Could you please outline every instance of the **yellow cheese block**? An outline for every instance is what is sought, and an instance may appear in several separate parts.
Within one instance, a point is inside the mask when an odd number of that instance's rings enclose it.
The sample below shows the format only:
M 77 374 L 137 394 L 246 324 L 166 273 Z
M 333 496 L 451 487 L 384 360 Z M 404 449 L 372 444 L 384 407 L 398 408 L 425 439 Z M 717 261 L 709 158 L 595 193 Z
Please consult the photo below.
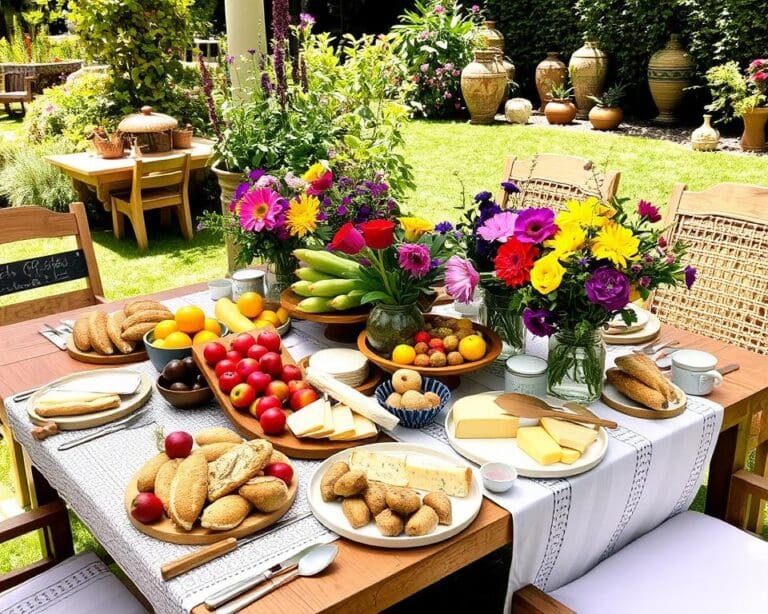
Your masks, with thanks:
M 353 415 L 349 407 L 342 404 L 338 404 L 332 407 L 332 414 L 334 430 L 329 436 L 330 439 L 354 436 L 355 430 Z
M 311 438 L 325 438 L 334 433 L 335 429 L 332 408 L 330 402 L 324 402 L 324 408 L 323 423 L 321 428 L 310 433 L 307 436 Z
M 563 454 L 563 450 L 553 438 L 540 426 L 534 426 L 532 427 L 522 427 L 518 429 L 517 436 L 517 442 L 518 448 L 530 456 L 541 465 L 549 465 L 560 461 Z
M 581 457 L 581 453 L 576 450 L 568 448 L 562 448 L 562 456 L 560 462 L 567 464 L 572 464 Z
M 323 399 L 319 399 L 299 410 L 292 413 L 287 419 L 287 423 L 292 433 L 297 437 L 303 437 L 326 428 L 326 408 L 327 402 Z
M 408 455 L 406 459 L 405 467 L 407 476 L 407 483 L 409 487 L 428 491 L 441 491 L 448 495 L 460 497 L 468 496 L 472 479 L 472 473 L 469 467 L 455 466 L 433 462 L 421 457 Z
M 342 441 L 354 441 L 371 438 L 377 434 L 376 424 L 374 422 L 363 416 L 353 412 L 352 415 L 354 426 L 354 431 L 353 435 L 341 436 L 332 435 L 328 437 L 333 440 Z
M 519 418 L 505 413 L 495 402 L 493 395 L 479 394 L 461 398 L 454 404 L 452 417 L 455 428 L 455 437 L 461 439 L 484 438 L 512 438 L 516 437 L 519 425 Z
M 570 422 L 560 420 L 553 418 L 545 417 L 540 420 L 541 425 L 559 445 L 577 450 L 583 454 L 586 449 L 597 437 L 597 431 L 593 429 Z
M 365 472 L 369 480 L 379 481 L 396 486 L 404 486 L 408 485 L 408 476 L 406 472 L 406 463 L 404 457 L 394 456 L 375 452 L 371 452 L 363 450 L 356 449 L 351 452 L 348 463 L 351 470 L 357 470 Z

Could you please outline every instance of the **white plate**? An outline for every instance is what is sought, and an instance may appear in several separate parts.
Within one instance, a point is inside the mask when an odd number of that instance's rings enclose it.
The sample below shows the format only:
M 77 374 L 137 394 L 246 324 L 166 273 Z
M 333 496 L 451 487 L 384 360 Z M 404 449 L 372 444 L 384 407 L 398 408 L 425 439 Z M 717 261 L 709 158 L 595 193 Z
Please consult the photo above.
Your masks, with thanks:
M 602 334 L 604 341 L 609 344 L 620 345 L 632 345 L 642 343 L 653 340 L 659 334 L 661 323 L 656 314 L 648 313 L 648 322 L 641 329 L 626 333 L 612 334 L 605 331 Z
M 588 471 L 601 462 L 607 452 L 608 436 L 603 426 L 598 428 L 598 437 L 578 460 L 570 465 L 560 462 L 545 466 L 538 463 L 531 457 L 519 449 L 515 438 L 459 439 L 455 437 L 455 427 L 453 422 L 451 409 L 446 417 L 445 428 L 450 444 L 457 452 L 469 460 L 481 465 L 490 462 L 502 462 L 514 466 L 520 476 L 535 478 L 558 478 L 572 476 Z
M 648 324 L 651 313 L 631 303 L 626 307 L 635 313 L 637 321 L 627 326 L 619 314 L 608 323 L 607 333 L 615 335 L 622 335 L 638 331 L 642 329 Z
M 469 526 L 478 514 L 482 503 L 482 495 L 479 474 L 473 469 L 473 478 L 469 494 L 464 498 L 451 496 L 453 521 L 451 525 L 439 525 L 434 532 L 424 536 L 409 536 L 385 537 L 380 533 L 372 519 L 369 524 L 359 529 L 353 529 L 343 513 L 341 502 L 323 502 L 321 494 L 320 485 L 323 474 L 334 462 L 346 461 L 352 450 L 345 450 L 328 458 L 317 468 L 310 481 L 308 498 L 311 510 L 320 523 L 336 533 L 358 543 L 387 548 L 407 548 L 424 546 L 451 538 Z M 398 456 L 416 454 L 448 463 L 454 466 L 458 464 L 454 457 L 420 446 L 403 443 L 378 443 L 356 448 Z M 428 491 L 417 490 L 422 497 Z
M 89 414 L 44 418 L 37 415 L 33 409 L 36 399 L 61 383 L 68 383 L 67 389 L 73 389 L 70 383 L 81 379 L 85 382 L 93 378 L 94 372 L 86 371 L 62 377 L 39 389 L 27 400 L 27 413 L 32 423 L 39 425 L 48 422 L 55 422 L 59 430 L 76 430 L 90 428 L 103 425 L 126 416 L 144 405 L 152 392 L 152 379 L 144 373 L 138 373 L 128 368 L 100 369 L 98 373 L 102 376 L 111 372 L 119 374 L 131 373 L 140 375 L 140 384 L 135 393 L 121 396 L 121 404 L 115 408 Z

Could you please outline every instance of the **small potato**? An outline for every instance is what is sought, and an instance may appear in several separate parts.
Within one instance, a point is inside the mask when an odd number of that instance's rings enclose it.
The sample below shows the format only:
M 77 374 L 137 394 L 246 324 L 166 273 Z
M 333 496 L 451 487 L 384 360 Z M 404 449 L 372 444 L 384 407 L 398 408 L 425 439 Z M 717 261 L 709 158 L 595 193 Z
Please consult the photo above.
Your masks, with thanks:
M 334 486 L 337 480 L 350 470 L 348 464 L 344 462 L 335 462 L 329 468 L 322 477 L 321 482 L 321 494 L 323 501 L 328 502 L 334 501 L 338 496 L 334 493 Z
M 441 491 L 427 493 L 423 500 L 424 505 L 431 507 L 436 512 L 440 524 L 445 525 L 450 525 L 452 522 L 452 506 L 449 497 Z
M 362 493 L 363 499 L 370 510 L 372 515 L 376 516 L 387 507 L 386 498 L 387 487 L 382 483 L 369 480 L 367 488 Z
M 408 520 L 405 527 L 405 531 L 408 536 L 419 536 L 426 535 L 434 531 L 438 525 L 439 519 L 435 510 L 425 504 L 417 510 Z
M 345 498 L 342 504 L 342 509 L 345 516 L 353 528 L 357 529 L 363 527 L 370 521 L 371 515 L 370 511 L 364 500 L 358 497 Z
M 284 482 L 278 478 L 270 476 L 254 477 L 239 488 L 238 493 L 253 504 L 254 508 L 261 512 L 268 513 L 275 511 L 282 507 L 288 501 L 288 489 Z
M 345 472 L 335 483 L 333 487 L 333 491 L 335 495 L 343 497 L 351 497 L 359 494 L 365 490 L 367 486 L 367 478 L 365 472 L 358 470 Z
M 382 535 L 390 537 L 394 537 L 400 535 L 403 531 L 404 527 L 404 523 L 402 519 L 390 509 L 385 509 L 375 516 L 375 522 L 377 527 Z
M 170 458 L 164 453 L 160 453 L 143 465 L 139 471 L 137 481 L 137 489 L 141 492 L 149 492 L 153 491 L 156 477 L 159 470 Z
M 398 514 L 406 517 L 418 510 L 421 506 L 421 501 L 418 494 L 411 489 L 399 487 L 387 488 L 386 499 L 386 504 L 393 511 Z
M 243 442 L 243 438 L 237 433 L 230 429 L 223 427 L 210 427 L 201 430 L 196 434 L 195 439 L 196 443 L 200 446 L 216 443 L 230 443 L 239 444 Z
M 211 443 L 203 445 L 199 448 L 199 452 L 204 454 L 208 462 L 212 462 L 237 445 L 238 444 L 227 442 L 218 442 L 216 443 Z
M 169 509 L 171 486 L 172 480 L 176 474 L 177 470 L 183 459 L 177 458 L 168 461 L 158 470 L 154 486 L 154 493 L 162 502 L 167 513 Z

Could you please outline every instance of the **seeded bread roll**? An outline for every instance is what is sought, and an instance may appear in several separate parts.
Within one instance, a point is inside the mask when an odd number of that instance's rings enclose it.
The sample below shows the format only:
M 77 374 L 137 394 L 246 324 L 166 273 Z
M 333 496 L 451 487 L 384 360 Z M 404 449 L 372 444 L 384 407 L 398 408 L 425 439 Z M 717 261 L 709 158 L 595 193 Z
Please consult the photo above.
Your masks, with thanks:
M 121 325 L 123 333 L 137 324 L 150 323 L 156 323 L 168 319 L 173 319 L 173 315 L 169 310 L 166 309 L 162 310 L 145 310 L 139 311 L 125 318 Z
M 343 497 L 351 497 L 359 494 L 364 491 L 367 486 L 367 478 L 365 472 L 358 470 L 353 470 L 345 473 L 337 479 L 333 487 L 333 491 L 335 495 Z
M 200 446 L 199 452 L 203 454 L 209 463 L 214 461 L 233 448 L 238 444 L 226 442 L 220 442 L 216 443 L 211 443 Z
M 159 470 L 166 462 L 170 460 L 168 456 L 164 453 L 160 453 L 144 464 L 139 471 L 137 481 L 137 489 L 141 492 L 149 492 L 153 491 L 156 477 Z
M 228 442 L 229 443 L 239 444 L 243 442 L 243 438 L 237 433 L 230 429 L 222 427 L 211 427 L 200 430 L 195 436 L 195 440 L 198 445 L 203 446 L 208 444 Z
M 288 489 L 285 483 L 279 478 L 272 476 L 259 476 L 253 478 L 244 484 L 239 488 L 238 493 L 252 503 L 259 512 L 270 513 L 279 509 L 288 501 Z
M 169 514 L 178 527 L 186 531 L 190 531 L 205 505 L 208 488 L 208 464 L 203 454 L 193 453 L 184 459 L 179 466 L 171 483 Z
M 272 452 L 272 444 L 265 440 L 258 439 L 252 441 L 239 444 L 211 463 L 208 468 L 208 497 L 210 501 L 214 501 L 236 490 L 261 471 L 266 464 Z
M 145 334 L 153 329 L 157 323 L 154 322 L 148 322 L 136 324 L 125 330 L 121 333 L 121 337 L 125 340 L 131 342 L 138 342 L 142 340 Z
M 639 381 L 661 393 L 667 401 L 672 401 L 676 400 L 676 394 L 670 383 L 663 375 L 660 370 L 652 359 L 646 355 L 633 353 L 629 355 L 618 357 L 615 362 L 616 366 Z
M 248 500 L 237 494 L 232 494 L 222 497 L 204 509 L 201 519 L 201 527 L 217 531 L 224 531 L 233 529 L 241 524 L 251 511 L 251 504 Z
M 427 494 L 423 499 L 423 503 L 436 511 L 440 525 L 450 525 L 452 522 L 452 508 L 450 499 L 443 491 L 435 491 Z
M 75 346 L 81 351 L 91 351 L 91 344 L 89 338 L 88 328 L 89 314 L 85 314 L 77 319 L 73 327 L 73 331 L 72 335 Z
M 615 388 L 628 397 L 642 404 L 651 409 L 658 410 L 662 410 L 667 408 L 668 404 L 665 397 L 658 391 L 648 386 L 632 376 L 617 368 L 611 368 L 606 371 L 606 378 Z
M 170 501 L 171 485 L 179 466 L 183 459 L 176 458 L 168 461 L 161 466 L 157 473 L 154 485 L 154 493 L 162 502 L 167 514 L 169 511 Z
M 110 340 L 120 353 L 125 354 L 132 353 L 135 349 L 135 342 L 127 341 L 122 338 L 122 332 L 121 325 L 125 318 L 124 311 L 120 310 L 109 315 L 107 322 L 107 332 Z
M 114 348 L 110 340 L 107 329 L 107 314 L 101 311 L 94 311 L 89 314 L 88 319 L 88 329 L 89 341 L 93 349 L 100 354 L 105 355 L 110 355 L 114 354 Z
M 130 302 L 125 305 L 124 310 L 126 316 L 130 316 L 140 311 L 151 310 L 167 310 L 167 307 L 161 303 L 153 300 L 139 299 Z

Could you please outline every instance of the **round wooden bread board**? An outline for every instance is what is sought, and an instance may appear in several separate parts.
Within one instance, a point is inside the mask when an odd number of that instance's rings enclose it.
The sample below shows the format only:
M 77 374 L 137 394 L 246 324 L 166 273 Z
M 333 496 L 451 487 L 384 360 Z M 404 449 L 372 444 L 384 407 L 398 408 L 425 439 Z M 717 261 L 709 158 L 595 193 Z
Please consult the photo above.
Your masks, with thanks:
M 680 400 L 675 404 L 664 410 L 654 410 L 643 406 L 625 396 L 611 384 L 605 380 L 601 400 L 608 406 L 617 411 L 624 414 L 639 418 L 658 420 L 672 418 L 678 416 L 684 412 L 687 404 L 687 396 L 682 390 L 674 384 L 671 384 L 677 393 Z
M 310 313 L 302 311 L 298 308 L 298 303 L 305 298 L 297 294 L 290 289 L 286 289 L 281 295 L 280 300 L 280 305 L 293 317 L 304 320 L 316 322 L 322 324 L 334 324 L 338 325 L 351 324 L 360 324 L 366 322 L 370 311 L 370 306 L 336 312 Z
M 369 364 L 369 374 L 367 379 L 358 386 L 354 388 L 366 396 L 371 396 L 374 394 L 377 387 L 381 382 L 383 378 L 383 371 L 374 364 Z M 298 363 L 303 373 L 309 365 L 309 356 L 307 356 L 302 359 Z
M 87 376 L 93 376 L 93 371 L 85 371 L 62 377 L 39 389 L 27 400 L 27 412 L 31 422 L 37 425 L 43 425 L 50 422 L 54 422 L 59 430 L 78 430 L 91 428 L 104 425 L 127 416 L 138 409 L 145 405 L 152 393 L 153 387 L 153 380 L 146 373 L 138 373 L 141 382 L 137 391 L 131 395 L 125 395 L 121 397 L 121 404 L 115 408 L 89 414 L 43 418 L 37 415 L 33 409 L 37 398 L 50 390 L 53 386 Z M 134 372 L 129 369 L 115 369 L 129 371 Z
M 233 529 L 225 531 L 216 531 L 204 528 L 196 523 L 192 530 L 188 532 L 179 529 L 171 519 L 164 515 L 161 520 L 151 524 L 144 524 L 135 519 L 130 513 L 132 500 L 139 494 L 137 487 L 138 471 L 131 479 L 126 489 L 124 501 L 127 515 L 131 522 L 139 531 L 159 540 L 177 544 L 198 545 L 211 544 L 230 537 L 238 538 L 246 536 L 274 524 L 278 520 L 290 509 L 297 495 L 299 478 L 295 477 L 288 489 L 288 500 L 281 508 L 272 513 L 251 512 L 240 525 Z
M 295 437 L 287 427 L 283 434 L 277 435 L 269 435 L 264 432 L 259 421 L 246 411 L 240 411 L 232 405 L 228 395 L 220 390 L 215 372 L 205 360 L 203 354 L 205 343 L 192 346 L 192 355 L 208 383 L 223 411 L 241 434 L 250 439 L 255 438 L 265 439 L 271 442 L 274 448 L 292 458 L 311 459 L 324 459 L 342 450 L 357 446 L 375 442 L 379 435 L 367 439 L 347 442 L 324 439 L 300 438 Z M 283 344 L 281 351 L 283 364 L 297 364 Z M 220 341 L 227 347 L 236 334 L 221 337 Z M 286 416 L 290 415 L 291 410 L 283 410 Z M 255 329 L 252 333 L 262 329 Z
M 83 352 L 76 347 L 73 339 L 71 334 L 67 340 L 67 351 L 71 358 L 78 361 L 91 364 L 108 365 L 124 364 L 144 361 L 148 359 L 148 354 L 141 343 L 140 348 L 135 351 L 127 354 L 116 353 L 111 355 L 103 355 L 93 351 Z
M 602 334 L 603 339 L 607 344 L 616 345 L 632 345 L 649 342 L 657 338 L 660 332 L 661 325 L 660 321 L 656 315 L 651 313 L 648 322 L 642 329 L 631 332 L 619 334 L 611 334 L 605 331 Z

